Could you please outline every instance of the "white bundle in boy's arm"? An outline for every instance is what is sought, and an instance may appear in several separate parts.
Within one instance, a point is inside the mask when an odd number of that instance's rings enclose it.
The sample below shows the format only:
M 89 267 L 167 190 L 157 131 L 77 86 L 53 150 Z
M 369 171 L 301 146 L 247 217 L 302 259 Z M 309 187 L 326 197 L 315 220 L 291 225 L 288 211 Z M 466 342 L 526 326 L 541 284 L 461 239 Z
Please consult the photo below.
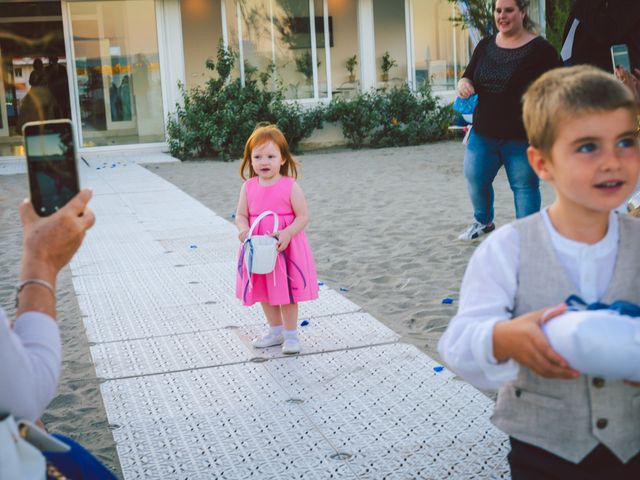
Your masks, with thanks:
M 640 318 L 623 315 L 611 310 L 590 310 L 586 311 L 570 311 L 551 320 L 543 326 L 543 330 L 554 350 L 566 360 L 571 367 L 586 375 L 598 376 L 608 379 L 622 379 L 640 382 Z
M 516 379 L 520 366 L 512 360 L 501 363 L 497 362 L 493 354 L 493 329 L 498 322 L 510 320 L 517 286 L 517 275 L 519 251 L 518 233 L 510 224 L 493 232 L 475 251 L 470 260 L 461 286 L 460 303 L 457 315 L 452 319 L 446 331 L 439 341 L 438 350 L 445 364 L 452 370 L 474 386 L 485 389 L 498 389 L 505 383 Z

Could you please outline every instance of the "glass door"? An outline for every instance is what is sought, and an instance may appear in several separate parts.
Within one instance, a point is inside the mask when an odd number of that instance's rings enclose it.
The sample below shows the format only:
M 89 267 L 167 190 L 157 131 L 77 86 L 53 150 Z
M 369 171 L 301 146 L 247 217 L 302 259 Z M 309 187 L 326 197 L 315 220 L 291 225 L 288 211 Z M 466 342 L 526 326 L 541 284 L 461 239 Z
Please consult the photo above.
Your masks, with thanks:
M 71 26 L 81 128 L 82 145 L 86 147 L 97 146 L 163 142 L 164 138 L 164 118 L 154 0 L 115 0 L 111 1 L 81 1 L 68 3 Z
M 60 0 L 53 1 L 23 2 L 3 3 L 0 9 L 0 156 L 23 155 L 21 129 L 25 122 L 63 118 L 70 118 L 69 87 L 66 65 L 66 59 L 62 13 Z

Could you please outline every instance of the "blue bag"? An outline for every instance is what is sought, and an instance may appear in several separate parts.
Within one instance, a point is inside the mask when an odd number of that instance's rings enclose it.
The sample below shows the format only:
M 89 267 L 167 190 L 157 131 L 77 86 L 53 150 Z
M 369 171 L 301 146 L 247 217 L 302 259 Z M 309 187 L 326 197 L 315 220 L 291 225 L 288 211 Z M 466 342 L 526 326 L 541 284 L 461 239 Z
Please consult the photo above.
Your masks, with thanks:
M 467 98 L 463 98 L 457 97 L 453 105 L 453 110 L 464 115 L 465 114 L 472 114 L 476 107 L 478 100 L 478 96 L 479 95 L 475 94 Z

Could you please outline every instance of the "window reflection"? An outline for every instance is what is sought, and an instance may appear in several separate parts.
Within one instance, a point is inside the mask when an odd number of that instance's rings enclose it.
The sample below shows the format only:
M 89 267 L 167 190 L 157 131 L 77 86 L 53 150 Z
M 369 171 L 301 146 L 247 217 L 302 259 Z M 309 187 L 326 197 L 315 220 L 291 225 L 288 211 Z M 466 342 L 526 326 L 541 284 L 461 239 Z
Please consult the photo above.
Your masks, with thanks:
M 70 3 L 78 94 L 84 146 L 160 142 L 164 140 L 163 104 L 162 99 L 154 4 L 153 0 L 140 0 L 116 1 Z
M 428 81 L 431 85 L 434 91 L 455 89 L 457 79 L 463 72 L 469 60 L 469 46 L 468 31 L 455 27 L 450 18 L 457 16 L 454 6 L 447 0 L 424 0 L 413 3 L 413 17 L 414 21 L 413 30 L 414 43 L 415 75 L 417 86 Z
M 315 2 L 313 16 L 309 13 L 309 2 L 305 0 L 241 0 L 238 4 L 238 9 L 241 20 L 242 42 L 240 46 L 241 59 L 243 63 L 245 80 L 255 80 L 263 73 L 271 75 L 268 84 L 271 88 L 281 87 L 284 91 L 285 97 L 293 99 L 314 98 L 314 76 L 324 87 L 322 96 L 327 96 L 326 78 L 324 20 L 321 0 Z M 316 52 L 312 50 L 312 30 L 315 34 Z M 235 35 L 231 27 L 231 39 Z

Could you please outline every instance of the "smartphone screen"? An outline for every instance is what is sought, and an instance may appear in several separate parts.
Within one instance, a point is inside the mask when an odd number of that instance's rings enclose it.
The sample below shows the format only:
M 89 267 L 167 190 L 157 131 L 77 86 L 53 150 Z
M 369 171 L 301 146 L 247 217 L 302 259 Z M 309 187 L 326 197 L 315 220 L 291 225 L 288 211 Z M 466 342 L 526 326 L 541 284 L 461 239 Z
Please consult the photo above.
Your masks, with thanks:
M 623 67 L 626 71 L 631 72 L 631 66 L 628 48 L 626 44 L 620 44 L 611 46 L 611 51 L 613 67 L 615 72 L 616 67 Z
M 56 120 L 41 122 L 31 122 L 24 125 L 23 130 L 27 161 L 31 200 L 38 215 L 47 216 L 54 213 L 78 193 L 79 189 L 79 182 L 76 161 L 76 155 L 71 121 L 66 120 Z

